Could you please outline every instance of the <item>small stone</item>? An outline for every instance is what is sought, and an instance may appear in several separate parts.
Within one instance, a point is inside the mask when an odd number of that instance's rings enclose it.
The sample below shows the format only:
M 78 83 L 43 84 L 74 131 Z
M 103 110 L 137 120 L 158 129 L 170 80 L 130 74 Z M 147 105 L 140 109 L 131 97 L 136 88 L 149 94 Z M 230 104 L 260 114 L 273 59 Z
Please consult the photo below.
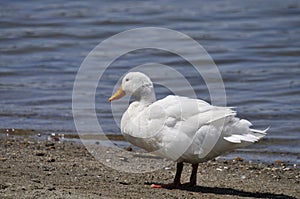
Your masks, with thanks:
M 51 135 L 47 137 L 47 140 L 50 141 L 59 141 L 59 136 L 58 136 L 54 133 L 51 134 Z
M 58 138 L 60 137 L 54 136 L 56 137 L 52 137 L 52 140 L 57 141 L 61 140 Z
M 243 158 L 239 156 L 237 156 L 233 159 L 238 162 L 243 162 Z
M 280 160 L 275 160 L 275 164 L 278 165 L 282 165 L 284 163 Z
M 39 183 L 42 182 L 38 179 L 30 179 L 34 182 Z
M 8 186 L 8 187 L 13 185 L 14 184 L 8 182 L 4 184 L 7 186 Z
M 46 149 L 49 150 L 54 150 L 55 148 L 55 146 L 50 146 Z
M 51 191 L 55 190 L 55 187 L 52 186 L 47 188 L 49 189 L 47 190 Z
M 217 171 L 222 171 L 222 169 L 220 168 L 216 168 Z
M 111 159 L 106 159 L 107 164 L 108 163 L 111 162 Z
M 132 147 L 128 146 L 129 147 L 123 148 L 128 151 L 132 151 L 133 150 Z
M 0 161 L 6 161 L 7 159 L 8 158 L 2 157 L 0 157 Z
M 37 156 L 44 156 L 45 154 L 45 153 L 41 151 L 38 151 L 34 154 Z
M 297 168 L 297 164 L 294 164 L 293 167 L 296 168 Z
M 121 157 L 119 158 L 121 161 L 128 162 L 128 158 L 126 157 Z
M 243 175 L 241 177 L 242 180 L 246 179 L 246 177 L 247 176 Z
M 49 162 L 55 162 L 55 159 L 54 158 L 50 158 L 46 161 Z
M 286 167 L 288 168 L 284 168 L 283 171 L 291 171 L 293 169 Z
M 31 145 L 35 144 L 35 142 L 29 141 L 27 141 L 27 144 Z
M 128 180 L 125 180 L 118 183 L 124 185 L 129 185 L 130 183 L 126 181 Z
M 165 167 L 165 170 L 171 170 L 173 168 L 169 167 Z
M 50 147 L 55 145 L 55 143 L 46 143 L 45 145 L 46 147 Z
M 9 187 L 7 184 L 0 184 L 0 189 L 5 189 Z
M 274 167 L 270 169 L 272 170 L 270 171 L 277 171 L 279 169 L 275 167 Z
M 58 137 L 63 138 L 64 138 L 64 134 L 59 133 L 58 136 Z

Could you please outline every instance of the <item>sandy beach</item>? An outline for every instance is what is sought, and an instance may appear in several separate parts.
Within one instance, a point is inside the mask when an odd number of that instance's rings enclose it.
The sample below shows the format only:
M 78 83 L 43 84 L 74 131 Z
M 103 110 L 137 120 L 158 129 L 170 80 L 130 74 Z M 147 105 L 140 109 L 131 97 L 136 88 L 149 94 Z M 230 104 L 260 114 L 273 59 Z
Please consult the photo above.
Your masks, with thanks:
M 104 165 L 93 157 L 82 144 L 73 142 L 61 142 L 18 137 L 9 136 L 1 139 L 0 145 L 1 149 L 0 160 L 1 164 L 0 193 L 0 198 L 300 198 L 299 186 L 300 176 L 300 171 L 297 165 L 287 165 L 283 162 L 276 162 L 270 165 L 246 162 L 241 159 L 223 161 L 219 160 L 210 161 L 199 166 L 197 186 L 193 188 L 182 190 L 150 189 L 151 183 L 167 183 L 172 181 L 175 173 L 175 163 L 169 167 L 152 172 L 136 174 L 121 172 L 110 168 Z M 182 181 L 188 181 L 191 169 L 189 165 L 186 164 L 183 172 Z M 152 158 L 145 158 L 145 164 Z M 111 149 L 103 147 L 103 151 Z M 134 150 L 129 153 L 137 153 Z

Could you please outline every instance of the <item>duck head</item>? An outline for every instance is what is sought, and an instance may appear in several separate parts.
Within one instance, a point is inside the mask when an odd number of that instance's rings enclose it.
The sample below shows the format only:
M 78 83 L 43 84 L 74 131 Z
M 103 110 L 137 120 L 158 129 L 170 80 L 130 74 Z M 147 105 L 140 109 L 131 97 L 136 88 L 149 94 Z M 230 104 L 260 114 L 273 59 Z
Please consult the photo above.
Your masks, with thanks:
M 114 100 L 119 99 L 124 96 L 127 95 L 134 96 L 137 101 L 141 101 L 141 100 L 149 102 L 153 102 L 153 99 L 155 102 L 155 96 L 153 86 L 153 84 L 149 77 L 144 74 L 140 72 L 130 72 L 124 76 L 122 80 L 122 83 L 118 91 L 108 99 L 110 102 Z

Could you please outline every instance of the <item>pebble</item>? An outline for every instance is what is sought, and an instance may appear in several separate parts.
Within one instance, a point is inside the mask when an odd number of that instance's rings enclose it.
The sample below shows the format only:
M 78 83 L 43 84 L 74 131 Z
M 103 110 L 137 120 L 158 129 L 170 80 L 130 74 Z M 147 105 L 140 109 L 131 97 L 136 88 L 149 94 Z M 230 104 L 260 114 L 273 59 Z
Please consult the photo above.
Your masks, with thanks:
M 54 158 L 50 158 L 46 161 L 49 162 L 55 162 L 55 159 Z
M 234 159 L 234 161 L 239 162 L 243 162 L 243 158 L 239 156 L 236 156 Z
M 9 185 L 5 184 L 0 184 L 0 189 L 5 189 L 9 187 Z
M 31 181 L 38 183 L 42 182 L 38 179 L 31 179 Z
M 222 171 L 222 169 L 220 168 L 216 168 L 217 171 Z
M 37 156 L 44 156 L 45 154 L 45 153 L 41 151 L 38 151 L 34 154 Z
M 270 169 L 272 170 L 270 171 L 277 171 L 279 169 L 275 167 L 274 167 Z
M 55 187 L 48 187 L 48 190 L 51 191 L 55 190 Z
M 128 162 L 128 158 L 126 157 L 120 157 L 119 160 L 126 162 Z
M 29 141 L 27 141 L 27 145 L 28 144 L 32 145 L 35 144 L 35 142 Z
M 294 164 L 293 167 L 296 168 L 297 168 L 297 164 Z
M 46 149 L 49 150 L 54 150 L 55 148 L 55 146 L 50 146 Z
M 60 140 L 59 136 L 54 133 L 51 134 L 51 135 L 47 137 L 47 140 L 50 141 L 59 141 Z
M 0 157 L 0 161 L 6 161 L 7 159 L 8 158 L 2 157 Z
M 247 176 L 243 175 L 241 177 L 242 180 L 246 179 L 246 177 Z
M 46 147 L 50 147 L 55 145 L 55 143 L 46 143 L 45 145 Z
M 129 185 L 130 183 L 129 184 L 126 180 L 124 181 L 119 182 L 119 184 L 125 185 Z
M 64 139 L 64 134 L 58 134 L 58 136 L 62 139 Z
M 133 150 L 132 147 L 128 146 L 129 147 L 123 148 L 128 151 L 132 151 Z
M 275 160 L 275 164 L 278 165 L 282 165 L 284 163 L 280 160 Z

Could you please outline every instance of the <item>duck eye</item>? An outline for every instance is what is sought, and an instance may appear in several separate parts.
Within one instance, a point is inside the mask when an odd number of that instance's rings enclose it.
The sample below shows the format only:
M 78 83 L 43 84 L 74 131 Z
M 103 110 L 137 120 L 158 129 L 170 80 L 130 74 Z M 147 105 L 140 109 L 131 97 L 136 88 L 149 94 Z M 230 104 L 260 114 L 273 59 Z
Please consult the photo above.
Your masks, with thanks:
M 126 82 L 129 81 L 129 78 L 126 78 L 125 80 Z

